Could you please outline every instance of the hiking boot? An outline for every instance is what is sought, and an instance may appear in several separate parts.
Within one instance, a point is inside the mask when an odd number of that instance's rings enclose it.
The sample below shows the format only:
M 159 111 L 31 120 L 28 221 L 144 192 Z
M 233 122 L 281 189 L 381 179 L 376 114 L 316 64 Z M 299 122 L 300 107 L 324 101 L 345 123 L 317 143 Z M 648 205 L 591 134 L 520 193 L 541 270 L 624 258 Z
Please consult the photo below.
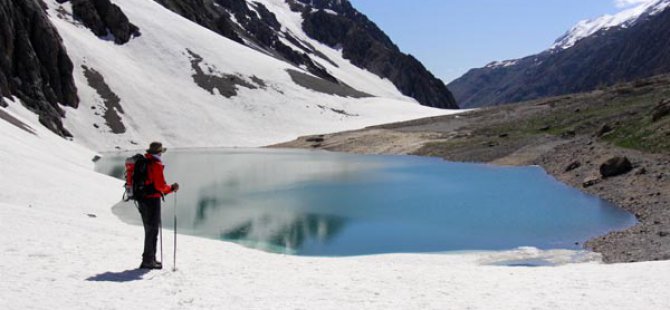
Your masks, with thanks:
M 151 262 L 142 262 L 142 263 L 139 268 L 142 269 L 162 269 L 162 264 L 161 262 L 153 261 Z

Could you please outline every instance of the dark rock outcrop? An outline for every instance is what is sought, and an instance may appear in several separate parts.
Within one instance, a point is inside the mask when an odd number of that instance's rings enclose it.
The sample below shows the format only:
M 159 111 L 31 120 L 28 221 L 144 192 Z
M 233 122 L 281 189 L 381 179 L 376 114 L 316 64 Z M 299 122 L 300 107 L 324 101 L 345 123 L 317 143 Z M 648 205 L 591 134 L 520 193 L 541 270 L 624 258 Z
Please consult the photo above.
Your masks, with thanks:
M 140 35 L 139 28 L 131 23 L 121 9 L 116 5 L 107 0 L 71 0 L 74 17 L 81 21 L 87 27 L 98 37 L 106 37 L 112 34 L 115 44 L 126 44 L 132 37 Z M 68 0 L 61 0 L 58 2 L 64 2 Z
M 204 60 L 201 56 L 190 50 L 187 50 L 193 71 L 192 77 L 197 86 L 215 95 L 215 88 L 218 92 L 218 94 L 227 98 L 231 98 L 237 95 L 238 86 L 244 87 L 250 89 L 257 89 L 257 87 L 244 80 L 240 76 L 216 73 L 218 70 L 214 67 L 204 65 L 207 67 L 205 71 L 200 67 Z M 265 82 L 257 78 L 251 80 L 258 84 L 262 88 Z
M 619 27 L 601 31 L 578 42 L 571 48 L 549 50 L 542 53 L 517 60 L 471 70 L 463 76 L 448 85 L 461 107 L 468 108 L 497 105 L 539 98 L 594 90 L 601 87 L 644 78 L 670 72 L 670 8 L 654 16 L 645 17 L 630 27 Z
M 39 121 L 45 126 L 59 135 L 66 136 L 71 135 L 63 126 L 61 118 L 65 113 L 59 105 L 77 107 L 79 102 L 77 91 L 72 74 L 73 66 L 62 43 L 60 36 L 50 22 L 41 2 L 37 0 L 0 0 L 0 59 L 0 95 L 8 97 L 13 95 L 19 98 L 25 106 L 39 115 Z
M 632 165 L 628 158 L 624 157 L 613 157 L 602 164 L 599 169 L 601 174 L 603 178 L 618 176 L 629 172 L 633 169 Z
M 91 88 L 94 88 L 103 101 L 105 109 L 103 117 L 105 120 L 112 133 L 121 134 L 126 132 L 126 128 L 119 113 L 124 114 L 124 110 L 120 103 L 121 99 L 113 92 L 100 73 L 94 69 L 86 66 L 81 66 L 88 83 Z

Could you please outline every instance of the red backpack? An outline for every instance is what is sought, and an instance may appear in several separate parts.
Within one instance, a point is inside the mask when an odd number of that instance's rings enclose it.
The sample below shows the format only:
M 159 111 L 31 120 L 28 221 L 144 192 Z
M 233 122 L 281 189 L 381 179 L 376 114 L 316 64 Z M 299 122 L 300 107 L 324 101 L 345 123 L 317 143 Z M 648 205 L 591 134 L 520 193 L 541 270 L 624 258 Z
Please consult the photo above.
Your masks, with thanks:
M 149 192 L 152 185 L 147 183 L 148 173 L 148 168 L 149 160 L 139 153 L 133 156 L 126 159 L 125 164 L 125 178 L 126 182 L 124 186 L 125 188 L 125 192 L 123 198 L 124 201 L 143 199 Z

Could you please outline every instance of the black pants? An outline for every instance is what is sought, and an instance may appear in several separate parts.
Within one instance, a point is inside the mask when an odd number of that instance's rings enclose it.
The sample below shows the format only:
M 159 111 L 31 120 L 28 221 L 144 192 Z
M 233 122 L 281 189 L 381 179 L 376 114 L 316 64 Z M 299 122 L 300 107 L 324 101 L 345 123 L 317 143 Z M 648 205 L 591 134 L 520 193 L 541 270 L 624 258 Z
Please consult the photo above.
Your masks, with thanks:
M 141 215 L 145 232 L 143 259 L 143 262 L 152 262 L 155 260 L 157 239 L 161 220 L 161 198 L 146 198 L 138 201 L 139 205 L 139 211 Z

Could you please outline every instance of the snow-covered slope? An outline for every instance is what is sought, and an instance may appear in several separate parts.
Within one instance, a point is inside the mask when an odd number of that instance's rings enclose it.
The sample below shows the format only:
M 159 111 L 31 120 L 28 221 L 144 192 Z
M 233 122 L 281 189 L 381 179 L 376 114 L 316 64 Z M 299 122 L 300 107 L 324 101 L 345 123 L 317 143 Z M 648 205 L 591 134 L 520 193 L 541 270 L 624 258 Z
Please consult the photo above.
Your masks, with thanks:
M 538 268 L 494 266 L 489 264 L 518 259 L 549 258 L 558 262 L 575 254 L 569 251 L 543 252 L 532 248 L 500 253 L 479 253 L 444 255 L 391 255 L 339 258 L 299 257 L 271 254 L 220 241 L 182 235 L 178 237 L 177 271 L 164 270 L 147 272 L 136 269 L 140 261 L 143 232 L 142 227 L 126 225 L 113 215 L 109 207 L 121 196 L 121 181 L 93 172 L 91 159 L 93 152 L 59 137 L 40 126 L 35 115 L 16 102 L 10 102 L 9 107 L 0 109 L 0 192 L 0 309 L 289 309 L 603 309 L 626 309 L 665 310 L 670 301 L 667 289 L 670 285 L 670 262 L 606 265 L 590 262 Z M 165 232 L 165 267 L 172 267 L 172 233 Z M 173 208 L 169 201 L 165 207 Z
M 299 76 L 309 78 L 307 71 L 235 42 L 193 23 L 150 0 L 115 0 L 133 24 L 139 27 L 142 35 L 123 45 L 99 38 L 72 17 L 70 4 L 47 0 L 49 17 L 61 35 L 74 65 L 74 75 L 81 103 L 78 109 L 66 108 L 65 127 L 72 132 L 76 140 L 94 149 L 137 148 L 152 140 L 162 140 L 172 146 L 259 146 L 292 139 L 301 135 L 345 130 L 383 123 L 448 113 L 444 111 L 424 107 L 399 92 L 391 82 L 354 66 L 342 57 L 340 52 L 308 38 L 300 28 L 300 15 L 289 10 L 287 4 L 279 0 L 261 0 L 267 7 L 274 12 L 284 27 L 296 36 L 316 47 L 337 65 L 322 63 L 335 77 L 357 91 L 369 94 L 374 97 L 355 98 L 332 95 L 306 88 L 297 84 L 287 70 L 295 70 Z M 222 90 L 232 88 L 234 95 Z M 200 69 L 200 82 L 195 80 Z
M 29 208 L 40 209 L 46 207 L 74 214 L 83 214 L 90 210 L 82 201 L 96 201 L 110 205 L 118 201 L 121 193 L 117 192 L 122 186 L 121 181 L 93 172 L 94 163 L 92 160 L 96 154 L 76 143 L 63 139 L 39 124 L 38 117 L 22 106 L 17 98 L 6 108 L 0 108 L 0 130 L 2 134 L 0 140 L 0 174 L 2 178 L 0 194 L 0 202 L 16 204 Z
M 595 19 L 581 21 L 564 35 L 557 40 L 551 49 L 566 49 L 574 46 L 578 41 L 593 35 L 600 31 L 618 27 L 625 28 L 629 27 L 642 18 L 646 18 L 658 14 L 670 6 L 670 0 L 649 0 L 645 1 L 636 1 L 640 3 L 633 7 L 613 15 L 605 15 Z

